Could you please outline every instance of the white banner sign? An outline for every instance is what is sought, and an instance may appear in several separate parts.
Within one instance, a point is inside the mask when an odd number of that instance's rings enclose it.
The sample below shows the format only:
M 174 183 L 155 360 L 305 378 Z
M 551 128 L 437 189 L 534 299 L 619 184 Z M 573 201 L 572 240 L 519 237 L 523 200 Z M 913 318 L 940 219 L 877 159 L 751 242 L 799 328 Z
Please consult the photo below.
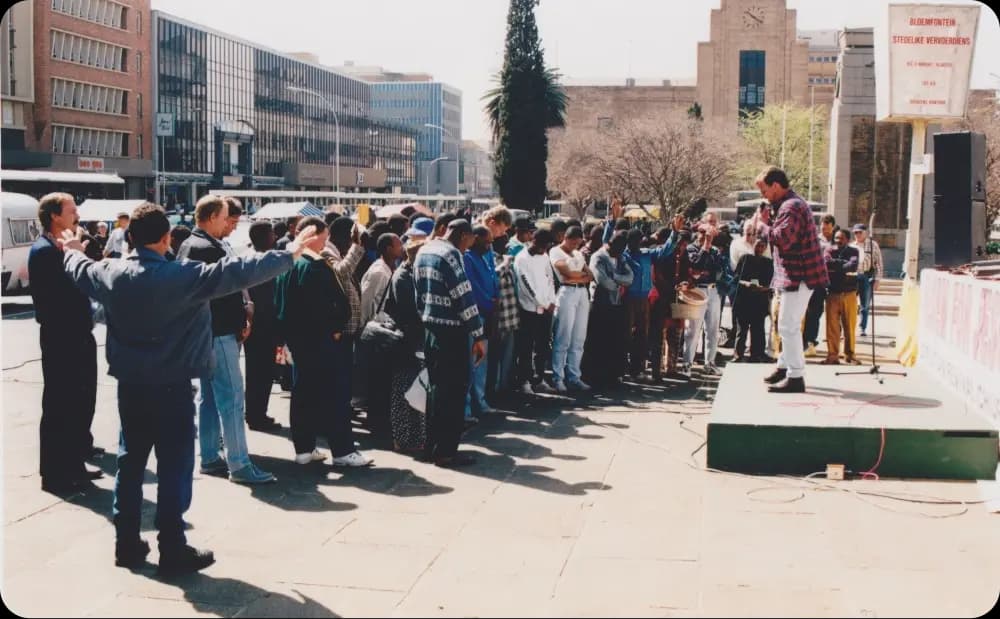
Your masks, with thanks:
M 156 137 L 174 137 L 174 118 L 173 114 L 167 113 L 156 113 Z
M 887 32 L 876 39 L 876 46 L 885 46 L 876 59 L 876 84 L 878 92 L 878 120 L 941 119 L 965 117 L 976 32 L 980 9 L 976 6 L 920 4 L 895 4 L 889 6 Z

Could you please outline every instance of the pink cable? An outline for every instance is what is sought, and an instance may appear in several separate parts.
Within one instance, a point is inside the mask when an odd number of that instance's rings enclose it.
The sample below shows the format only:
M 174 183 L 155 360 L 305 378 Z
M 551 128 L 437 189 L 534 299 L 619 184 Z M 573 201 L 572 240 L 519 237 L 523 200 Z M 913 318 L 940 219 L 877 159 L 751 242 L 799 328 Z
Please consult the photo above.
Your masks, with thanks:
M 873 467 L 860 475 L 861 479 L 868 479 L 879 480 L 879 476 L 875 472 L 880 465 L 883 458 L 884 451 L 886 440 L 886 432 L 884 426 L 881 429 L 881 440 L 879 452 L 877 460 Z

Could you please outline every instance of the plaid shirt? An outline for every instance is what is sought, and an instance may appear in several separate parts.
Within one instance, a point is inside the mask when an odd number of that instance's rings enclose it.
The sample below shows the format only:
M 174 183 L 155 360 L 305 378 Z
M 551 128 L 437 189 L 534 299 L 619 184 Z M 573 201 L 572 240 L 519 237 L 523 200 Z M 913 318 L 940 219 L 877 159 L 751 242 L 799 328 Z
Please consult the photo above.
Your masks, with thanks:
M 357 335 L 361 328 L 361 319 L 362 309 L 360 292 L 357 285 L 353 279 L 353 273 L 365 253 L 361 246 L 357 244 L 352 245 L 346 256 L 342 257 L 336 247 L 329 240 L 321 255 L 333 271 L 336 279 L 349 301 L 350 315 L 344 333 L 349 336 Z
M 496 271 L 500 284 L 499 299 L 496 306 L 497 330 L 502 331 L 512 332 L 519 329 L 520 323 L 519 303 L 517 297 L 515 277 L 511 260 L 502 260 L 496 267 Z
M 796 290 L 802 281 L 811 289 L 829 286 L 829 279 L 815 224 L 811 210 L 806 202 L 790 189 L 779 207 L 777 215 L 771 225 L 760 224 L 758 230 L 758 238 L 766 239 L 773 249 L 774 269 L 772 288 L 776 290 Z

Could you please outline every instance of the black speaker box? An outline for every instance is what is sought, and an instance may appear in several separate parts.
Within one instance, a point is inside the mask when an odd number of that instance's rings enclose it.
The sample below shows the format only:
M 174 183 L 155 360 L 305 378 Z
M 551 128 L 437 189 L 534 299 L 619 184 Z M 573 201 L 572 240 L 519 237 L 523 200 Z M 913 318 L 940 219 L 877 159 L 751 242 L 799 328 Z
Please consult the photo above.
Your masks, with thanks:
M 935 261 L 938 265 L 953 267 L 972 262 L 982 250 L 987 238 L 985 207 L 985 136 L 980 133 L 964 131 L 960 132 L 939 133 L 934 135 L 934 197 L 935 219 Z

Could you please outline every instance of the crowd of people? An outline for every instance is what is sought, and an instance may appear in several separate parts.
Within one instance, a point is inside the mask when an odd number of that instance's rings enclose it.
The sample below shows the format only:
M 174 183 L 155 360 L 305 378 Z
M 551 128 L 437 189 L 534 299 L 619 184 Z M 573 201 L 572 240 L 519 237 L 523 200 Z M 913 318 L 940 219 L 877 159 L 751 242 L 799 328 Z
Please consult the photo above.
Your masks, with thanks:
M 331 458 L 336 467 L 370 467 L 374 458 L 358 449 L 353 421 L 362 409 L 374 442 L 448 468 L 475 463 L 457 448 L 465 429 L 497 411 L 489 402 L 541 394 L 575 395 L 618 387 L 626 377 L 639 381 L 690 380 L 700 347 L 702 374 L 718 376 L 720 320 L 726 298 L 733 306 L 735 362 L 771 363 L 764 328 L 772 305 L 780 306 L 776 323 L 781 347 L 771 391 L 804 392 L 805 349 L 817 343 L 818 322 L 825 306 L 830 363 L 836 363 L 842 334 L 847 362 L 856 361 L 853 330 L 866 271 L 881 271 L 881 253 L 857 249 L 867 231 L 855 226 L 855 245 L 827 216 L 818 232 L 807 204 L 791 190 L 784 172 L 772 167 L 757 182 L 769 205 L 744 224 L 742 237 L 732 240 L 713 213 L 675 216 L 667 228 L 633 228 L 616 200 L 605 220 L 588 223 L 557 217 L 545 229 L 499 205 L 474 218 L 467 213 L 397 215 L 365 227 L 338 213 L 250 225 L 252 252 L 240 257 L 227 242 L 244 211 L 235 198 L 208 194 L 196 204 L 193 229 L 171 225 L 161 207 L 145 203 L 123 219 L 109 237 L 101 226 L 81 230 L 73 197 L 59 192 L 42 198 L 38 210 L 44 233 L 30 251 L 29 270 L 41 339 L 44 385 L 40 433 L 42 486 L 48 492 L 76 491 L 101 474 L 84 463 L 96 453 L 90 430 L 96 395 L 95 315 L 106 321 L 108 372 L 117 379 L 121 429 L 114 500 L 117 565 L 142 565 L 150 546 L 138 537 L 143 473 L 151 449 L 157 451 L 157 519 L 162 571 L 194 571 L 212 563 L 213 555 L 187 545 L 182 515 L 190 505 L 196 436 L 202 474 L 224 476 L 238 484 L 272 483 L 276 477 L 252 462 L 246 432 L 281 428 L 267 412 L 275 379 L 289 371 L 292 458 L 305 467 Z M 318 448 L 318 438 L 326 439 L 329 456 Z

